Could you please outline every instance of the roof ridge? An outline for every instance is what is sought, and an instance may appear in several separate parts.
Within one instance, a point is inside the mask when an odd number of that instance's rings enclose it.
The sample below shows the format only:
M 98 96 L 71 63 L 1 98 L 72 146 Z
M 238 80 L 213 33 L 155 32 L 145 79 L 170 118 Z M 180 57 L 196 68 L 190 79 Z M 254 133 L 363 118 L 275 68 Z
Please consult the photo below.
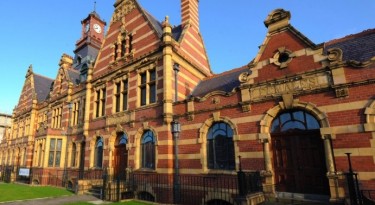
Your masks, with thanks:
M 33 74 L 43 78 L 48 79 L 54 81 L 54 79 L 43 75 L 37 73 L 33 73 Z
M 339 38 L 328 41 L 325 43 L 327 46 L 342 42 L 355 38 L 361 37 L 371 34 L 375 34 L 375 28 L 371 29 L 367 29 L 362 31 L 358 33 L 352 34 L 347 35 L 341 38 Z
M 215 74 L 214 74 L 211 76 L 209 76 L 203 79 L 203 80 L 207 80 L 218 77 L 224 76 L 238 71 L 243 69 L 247 67 L 246 65 L 241 67 L 240 67 L 225 71 L 221 73 Z

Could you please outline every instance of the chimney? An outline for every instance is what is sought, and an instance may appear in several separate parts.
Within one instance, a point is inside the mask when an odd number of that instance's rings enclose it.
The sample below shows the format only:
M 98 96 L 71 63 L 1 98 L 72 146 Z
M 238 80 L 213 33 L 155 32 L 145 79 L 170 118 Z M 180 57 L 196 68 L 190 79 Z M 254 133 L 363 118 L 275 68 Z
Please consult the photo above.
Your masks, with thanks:
M 189 24 L 193 27 L 198 31 L 199 31 L 199 17 L 198 8 L 199 0 L 181 0 L 181 14 L 182 26 L 184 27 L 188 24 Z

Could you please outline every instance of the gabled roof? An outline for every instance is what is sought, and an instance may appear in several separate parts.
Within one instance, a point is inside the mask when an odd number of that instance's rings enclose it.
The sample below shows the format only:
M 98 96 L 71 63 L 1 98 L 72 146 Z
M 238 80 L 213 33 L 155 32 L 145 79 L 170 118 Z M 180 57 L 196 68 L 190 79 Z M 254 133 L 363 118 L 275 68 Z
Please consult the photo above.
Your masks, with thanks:
M 144 13 L 146 17 L 152 25 L 155 30 L 157 33 L 159 37 L 161 37 L 163 32 L 162 25 L 159 21 L 155 18 L 147 11 L 140 6 L 141 9 Z
M 215 91 L 221 91 L 227 93 L 231 92 L 232 91 L 236 88 L 240 86 L 240 84 L 239 77 L 241 73 L 246 72 L 250 72 L 248 67 L 246 66 L 235 69 L 219 74 L 214 75 L 207 78 L 201 81 L 194 90 L 191 95 L 193 97 L 203 97 L 208 94 Z
M 356 34 L 349 35 L 342 38 L 329 41 L 325 43 L 325 53 L 332 48 L 340 48 L 343 52 L 343 61 L 353 60 L 361 62 L 367 61 L 371 59 L 371 58 L 375 56 L 375 29 L 369 29 Z
M 78 85 L 80 82 L 80 72 L 74 69 L 68 69 L 67 72 L 68 77 L 71 82 L 75 85 Z
M 142 7 L 140 5 L 140 7 L 144 13 L 146 17 L 149 21 L 157 33 L 160 39 L 162 37 L 163 31 L 162 23 L 158 21 L 155 17 Z M 172 35 L 175 40 L 178 41 L 182 33 L 182 25 L 177 26 L 173 27 L 172 31 Z
M 42 102 L 46 100 L 49 94 L 51 86 L 54 80 L 53 80 L 49 78 L 38 74 L 34 74 L 34 86 L 37 97 L 38 102 Z

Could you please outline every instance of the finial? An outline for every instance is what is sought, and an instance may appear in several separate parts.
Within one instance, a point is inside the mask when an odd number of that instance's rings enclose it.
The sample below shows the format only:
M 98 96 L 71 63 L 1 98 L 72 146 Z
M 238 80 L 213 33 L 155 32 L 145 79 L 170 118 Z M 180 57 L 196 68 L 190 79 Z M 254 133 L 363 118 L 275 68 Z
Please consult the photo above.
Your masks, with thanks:
M 166 16 L 165 18 L 165 22 L 168 23 L 169 23 L 169 16 Z
M 96 1 L 94 1 L 94 10 L 92 11 L 96 12 Z

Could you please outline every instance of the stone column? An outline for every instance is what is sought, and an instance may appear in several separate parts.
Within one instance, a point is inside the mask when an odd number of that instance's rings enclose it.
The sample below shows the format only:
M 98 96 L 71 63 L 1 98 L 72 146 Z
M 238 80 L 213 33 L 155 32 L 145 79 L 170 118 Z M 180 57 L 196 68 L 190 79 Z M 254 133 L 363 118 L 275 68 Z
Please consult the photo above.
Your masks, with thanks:
M 271 161 L 270 149 L 269 144 L 271 137 L 269 133 L 262 133 L 258 135 L 260 141 L 263 145 L 263 153 L 265 166 L 265 170 L 261 173 L 265 180 L 264 184 L 263 185 L 263 189 L 266 195 L 267 194 L 273 194 L 275 191 L 273 184 L 274 184 L 273 180 L 272 159 Z

